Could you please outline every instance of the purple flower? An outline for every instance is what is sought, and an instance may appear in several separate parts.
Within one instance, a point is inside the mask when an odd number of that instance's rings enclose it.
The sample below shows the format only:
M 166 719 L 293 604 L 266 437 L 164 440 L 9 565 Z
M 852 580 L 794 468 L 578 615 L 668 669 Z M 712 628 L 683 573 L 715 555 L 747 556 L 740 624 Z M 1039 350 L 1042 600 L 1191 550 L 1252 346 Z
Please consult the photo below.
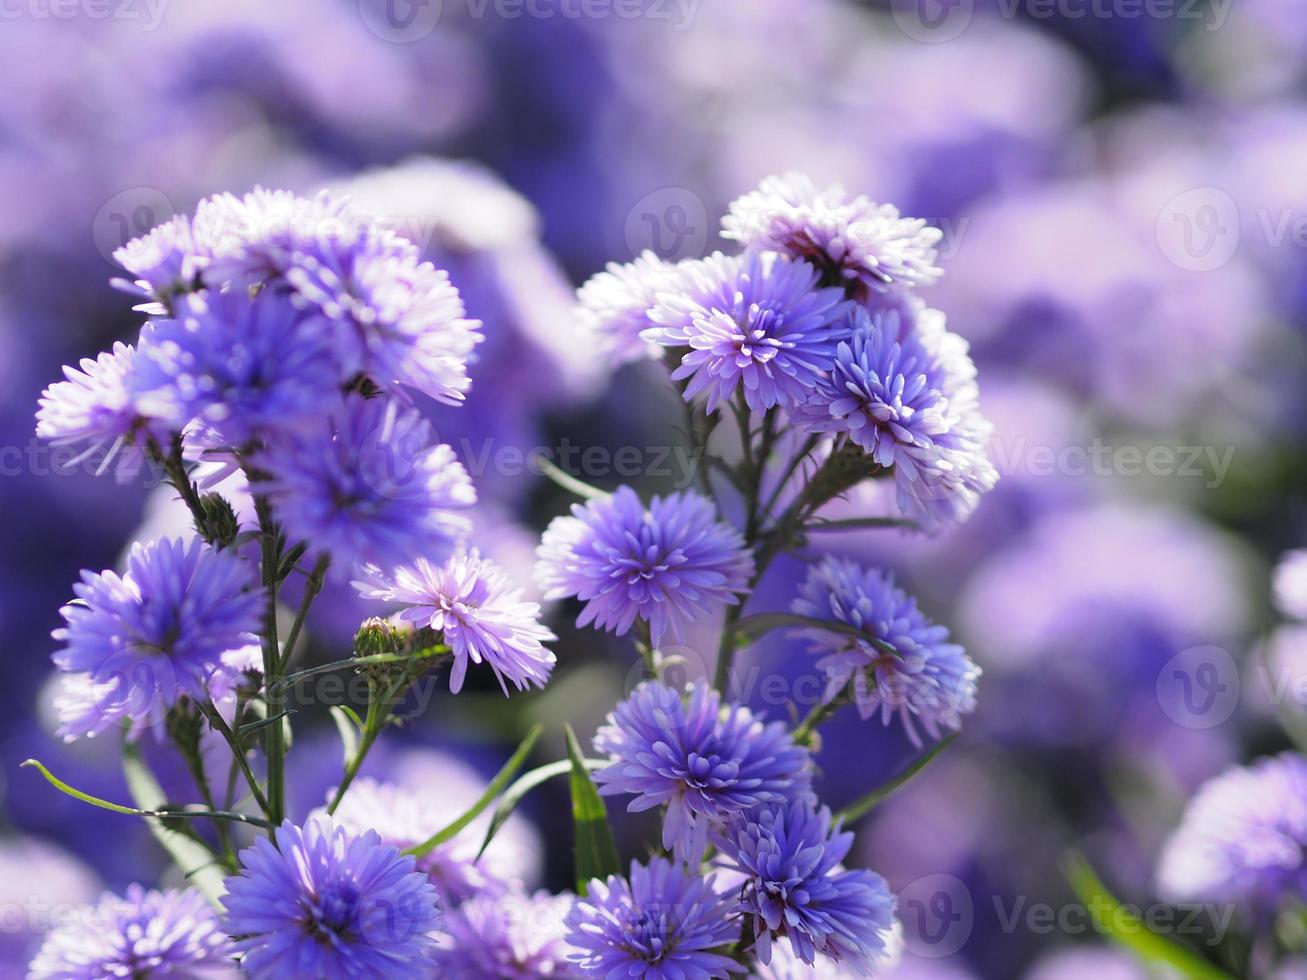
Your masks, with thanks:
M 566 917 L 574 901 L 570 895 L 533 894 L 478 895 L 466 901 L 446 917 L 435 956 L 438 976 L 452 980 L 535 980 L 546 977 L 561 980 L 582 976 L 568 959 L 571 950 L 566 941 Z
M 895 586 L 892 577 L 873 569 L 864 569 L 851 560 L 828 556 L 810 568 L 791 609 L 797 615 L 831 622 L 842 629 L 807 628 L 798 633 L 812 641 L 812 651 L 824 654 L 816 664 L 828 675 L 827 700 L 850 686 L 861 717 L 867 719 L 879 710 L 884 724 L 897 712 L 914 744 L 921 746 L 917 723 L 933 738 L 939 738 L 941 727 L 959 729 L 962 715 L 974 710 L 980 669 L 968 658 L 961 646 L 948 642 L 948 628 L 932 623 L 918 610 L 915 600 Z
M 818 953 L 838 962 L 848 962 L 856 968 L 870 967 L 885 954 L 893 919 L 895 901 L 883 878 L 867 870 L 841 870 L 841 864 L 853 843 L 853 834 L 833 825 L 830 811 L 810 798 L 791 804 L 768 804 L 736 820 L 719 843 L 730 866 L 745 876 L 738 909 L 752 918 L 760 961 L 769 964 L 773 939 L 784 937 L 799 960 L 812 965 Z
M 934 265 L 941 232 L 919 219 L 901 217 L 894 206 L 876 204 L 864 196 L 849 197 L 839 184 L 820 189 L 808 177 L 793 172 L 764 179 L 758 188 L 733 202 L 723 222 L 723 237 L 739 241 L 743 246 L 779 252 L 811 263 L 822 275 L 824 284 L 844 286 L 856 298 L 862 300 L 894 283 L 924 285 L 936 281 L 941 271 Z
M 1307 548 L 1286 552 L 1273 572 L 1273 592 L 1276 606 L 1283 615 L 1298 620 L 1307 620 Z
M 539 622 L 540 604 L 523 600 L 521 589 L 514 587 L 503 570 L 474 551 L 459 553 L 441 566 L 420 557 L 410 566 L 400 566 L 390 575 L 371 565 L 362 569 L 365 580 L 353 584 L 366 597 L 408 605 L 399 615 L 399 619 L 441 632 L 455 659 L 449 686 L 455 694 L 462 688 L 469 662 L 489 664 L 507 696 L 507 679 L 520 691 L 532 684 L 543 689 L 555 664 L 555 656 L 542 644 L 557 637 Z
M 85 444 L 85 450 L 73 464 L 108 446 L 99 468 L 101 472 L 117 457 L 116 476 L 125 480 L 139 472 L 144 456 L 144 444 L 149 437 L 167 439 L 166 429 L 143 413 L 133 393 L 133 378 L 138 369 L 138 353 L 133 346 L 118 342 L 111 352 L 102 353 L 95 359 L 85 358 L 80 363 L 80 369 L 67 366 L 63 369 L 67 380 L 53 384 L 42 393 L 37 414 L 36 435 L 57 445 Z
M 165 314 L 173 298 L 202 287 L 201 274 L 208 261 L 207 244 L 196 238 L 190 219 L 184 216 L 175 216 L 144 235 L 132 240 L 114 252 L 114 260 L 136 278 L 130 282 L 120 279 L 112 280 L 115 286 L 130 294 L 153 301 L 137 307 L 140 311 L 153 314 Z
M 740 921 L 732 916 L 732 900 L 714 892 L 715 879 L 691 873 L 662 858 L 654 858 L 647 867 L 632 862 L 629 880 L 615 875 L 604 881 L 592 880 L 587 898 L 578 898 L 568 916 L 568 941 L 578 951 L 572 956 L 587 975 L 655 980 L 710 980 L 743 971 L 743 967 L 717 950 L 739 939 Z
M 663 845 L 689 866 L 696 866 L 703 856 L 710 831 L 721 826 L 728 818 L 761 803 L 787 800 L 807 791 L 811 780 L 808 751 L 795 745 L 784 723 L 763 724 L 745 705 L 722 706 L 719 694 L 703 681 L 690 687 L 687 698 L 661 682 L 651 681 L 643 683 L 608 716 L 608 724 L 598 730 L 594 743 L 597 751 L 612 758 L 612 764 L 594 774 L 603 795 L 635 794 L 627 810 L 641 811 L 664 805 Z
M 174 319 L 155 321 L 141 348 L 142 369 L 137 376 L 138 401 L 144 412 L 163 419 L 176 431 L 195 421 L 199 426 L 188 431 L 188 444 L 208 448 L 241 447 L 266 434 L 290 428 L 329 412 L 339 401 L 338 391 L 343 381 L 328 344 L 323 319 L 305 316 L 283 295 L 261 293 L 253 299 L 245 289 L 180 297 Z
M 611 496 L 573 505 L 571 517 L 556 517 L 545 531 L 538 553 L 537 577 L 549 600 L 574 596 L 586 603 L 577 625 L 591 624 L 618 634 L 627 633 L 637 617 L 650 623 L 652 642 L 658 644 L 666 632 L 681 641 L 684 625 L 738 600 L 737 595 L 746 592 L 755 567 L 739 531 L 717 520 L 712 502 L 690 491 L 653 499 L 646 510 L 633 489 L 623 486 Z
M 475 504 L 476 495 L 467 474 L 449 446 L 434 443 L 431 427 L 419 414 L 385 398 L 366 399 L 351 394 L 333 415 L 275 442 L 262 461 L 273 477 L 269 491 L 278 516 L 293 540 L 307 541 L 315 554 L 331 553 L 340 571 L 365 563 L 389 567 L 423 556 L 440 562 L 452 555 L 470 529 L 467 517 L 460 513 Z
M 1164 848 L 1157 875 L 1160 894 L 1169 900 L 1180 902 L 1246 902 L 1273 910 L 1284 898 L 1302 896 L 1307 883 L 1307 760 L 1295 753 L 1286 753 L 1243 767 L 1234 767 L 1205 784 L 1190 802 L 1181 823 Z
M 466 363 L 480 338 L 480 322 L 466 318 L 462 299 L 446 273 L 419 259 L 416 246 L 324 193 L 310 200 L 285 192 L 259 190 L 240 199 L 224 194 L 203 203 L 194 221 L 215 243 L 206 281 L 269 285 L 275 289 L 288 289 L 296 304 L 322 314 L 346 376 L 362 373 L 381 386 L 407 385 L 439 401 L 457 404 L 469 386 Z
M 962 340 L 946 332 L 940 314 L 923 308 L 917 312 L 914 326 L 908 326 L 894 309 L 871 316 L 860 307 L 853 313 L 851 338 L 839 344 L 834 365 L 793 416 L 800 426 L 812 432 L 835 432 L 861 448 L 881 467 L 893 469 L 901 510 L 931 526 L 968 516 L 981 494 L 994 486 L 997 477 L 984 452 L 991 428 L 979 413 L 974 369 Z
M 205 700 L 208 685 L 217 673 L 227 670 L 223 655 L 248 645 L 249 635 L 258 629 L 263 608 L 263 595 L 256 589 L 252 569 L 233 552 L 215 551 L 197 538 L 188 543 L 168 539 L 132 546 L 126 574 L 82 572 L 82 582 L 73 588 L 78 598 L 60 611 L 67 625 L 51 634 L 65 646 L 53 658 L 59 669 L 72 674 L 82 695 L 60 706 L 63 710 L 61 733 L 67 738 L 96 734 L 128 718 L 139 724 L 159 721 L 181 694 Z
M 276 846 L 263 837 L 240 854 L 244 872 L 227 880 L 226 929 L 235 939 L 244 972 L 253 978 L 298 977 L 380 980 L 430 977 L 434 932 L 440 919 L 436 890 L 424 875 L 416 871 L 414 859 L 383 843 L 374 831 L 355 836 L 325 818 L 314 818 L 301 829 L 286 821 L 276 832 Z
M 847 331 L 843 293 L 837 289 L 817 289 L 817 273 L 806 263 L 789 261 L 773 253 L 748 252 L 730 258 L 720 253 L 679 266 L 675 288 L 661 293 L 649 316 L 655 325 L 641 336 L 669 348 L 690 348 L 671 378 L 686 381 L 685 394 L 687 401 L 706 391 L 708 412 L 740 393 L 751 410 L 801 404 L 834 359 L 837 343 Z
M 649 313 L 656 303 L 658 293 L 675 288 L 676 268 L 649 249 L 632 262 L 624 264 L 609 263 L 604 271 L 592 276 L 577 292 L 578 318 L 593 335 L 598 345 L 614 366 L 662 356 L 661 347 L 641 337 L 642 332 L 656 326 L 649 320 Z
M 84 909 L 49 932 L 27 975 L 32 980 L 104 980 L 111 977 L 138 980 L 169 977 L 197 980 L 238 977 L 233 960 L 235 949 L 220 928 L 217 914 L 198 891 L 154 891 L 132 884 L 123 897 L 105 893 L 98 905 Z

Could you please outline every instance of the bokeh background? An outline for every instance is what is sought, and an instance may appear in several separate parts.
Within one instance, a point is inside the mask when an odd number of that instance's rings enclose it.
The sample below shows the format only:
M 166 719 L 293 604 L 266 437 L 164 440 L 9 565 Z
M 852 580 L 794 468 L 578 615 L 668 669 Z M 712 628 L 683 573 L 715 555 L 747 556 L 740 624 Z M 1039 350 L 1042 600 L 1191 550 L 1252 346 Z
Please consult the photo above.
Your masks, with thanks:
M 1307 542 L 1303 315 L 1307 307 L 1307 14 L 1283 0 L 922 0 L 891 5 L 817 0 L 8 0 L 0 11 L 0 881 L 0 977 L 18 976 L 41 930 L 70 903 L 164 873 L 164 859 L 140 824 L 59 797 L 19 761 L 34 755 L 87 792 L 127 799 L 113 743 L 61 745 L 51 735 L 50 633 L 79 569 L 113 567 L 129 537 L 183 527 L 166 490 L 116 485 L 33 440 L 35 400 L 62 367 L 135 332 L 130 299 L 108 287 L 115 247 L 211 193 L 268 187 L 345 189 L 444 265 L 487 330 L 468 408 L 434 413 L 442 437 L 461 451 L 481 489 L 480 541 L 526 585 L 538 530 L 567 500 L 521 462 L 536 446 L 593 483 L 665 491 L 689 480 L 675 453 L 677 409 L 653 364 L 608 371 L 570 315 L 574 285 L 648 247 L 674 260 L 710 252 L 725 205 L 769 174 L 798 168 L 941 226 L 944 280 L 925 295 L 973 345 L 1002 481 L 967 526 L 932 541 L 884 531 L 825 538 L 823 548 L 894 567 L 934 617 L 951 625 L 985 669 L 979 707 L 956 746 L 859 826 L 858 856 L 899 890 L 909 955 L 898 977 L 1144 977 L 1074 914 L 1049 928 L 1026 911 L 1075 909 L 1058 864 L 1069 847 L 1082 848 L 1118 894 L 1148 904 L 1157 849 L 1194 787 L 1229 764 L 1283 746 L 1276 715 L 1302 714 L 1292 649 L 1268 648 L 1267 567 L 1283 549 Z M 367 765 L 431 789 L 433 814 L 456 811 L 534 720 L 549 723 L 537 762 L 559 758 L 562 720 L 587 735 L 638 675 L 629 646 L 570 626 L 576 610 L 560 607 L 557 678 L 543 694 L 506 700 L 490 687 L 431 698 Z M 914 752 L 900 732 L 846 718 L 835 723 L 821 753 L 824 793 L 837 806 L 901 770 Z M 513 839 L 536 881 L 565 888 L 570 861 L 564 785 L 533 795 Z M 290 766 L 294 808 L 306 813 L 338 778 L 339 748 L 322 705 L 302 705 Z M 313 619 L 310 659 L 339 659 L 367 608 L 337 589 Z M 780 639 L 751 650 L 745 664 L 791 677 L 809 667 L 799 646 Z M 779 563 L 763 584 L 758 605 L 787 603 L 796 570 Z

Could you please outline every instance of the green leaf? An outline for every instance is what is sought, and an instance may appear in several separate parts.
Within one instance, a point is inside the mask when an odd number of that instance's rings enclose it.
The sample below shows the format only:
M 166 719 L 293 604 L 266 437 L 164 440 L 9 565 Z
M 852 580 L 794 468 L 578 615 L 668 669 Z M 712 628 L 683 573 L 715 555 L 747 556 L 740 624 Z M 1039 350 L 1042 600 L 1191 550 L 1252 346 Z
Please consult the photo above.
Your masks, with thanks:
M 270 718 L 266 717 L 240 726 L 236 731 L 236 736 L 242 745 L 247 744 L 249 737 L 274 724 L 279 723 L 290 715 L 295 713 L 295 709 L 287 709 Z
M 116 804 L 90 795 L 78 790 L 54 776 L 42 763 L 34 759 L 28 759 L 19 766 L 24 768 L 33 767 L 39 770 L 46 780 L 58 790 L 71 797 L 99 808 L 126 815 L 143 816 L 150 815 L 146 810 Z
M 204 846 L 192 838 L 168 827 L 158 819 L 148 819 L 147 823 L 152 835 L 187 878 L 217 910 L 222 911 L 220 899 L 225 892 L 224 874 L 214 855 Z M 136 748 L 128 743 L 123 747 L 123 771 L 132 796 L 139 806 L 149 809 L 157 809 L 167 803 L 164 792 L 141 758 Z
M 477 860 L 481 857 L 493 839 L 527 793 L 551 779 L 571 773 L 571 763 L 570 759 L 541 766 L 524 774 L 515 781 L 501 797 L 486 834 L 477 854 Z M 586 759 L 585 764 L 586 768 L 593 771 L 608 766 L 608 761 Z
M 468 811 L 424 842 L 408 849 L 402 853 L 419 857 L 424 856 L 436 847 L 452 838 L 471 823 L 499 796 L 521 768 L 532 751 L 542 732 L 542 726 L 536 723 L 519 745 L 514 753 L 487 787 L 484 793 Z
M 340 736 L 342 744 L 344 765 L 348 766 L 358 750 L 359 732 L 363 726 L 356 713 L 346 706 L 338 705 L 330 708 L 330 714 Z
M 1086 859 L 1073 851 L 1064 862 L 1064 872 L 1081 902 L 1093 918 L 1096 929 L 1135 954 L 1148 966 L 1165 966 L 1175 970 L 1188 980 L 1234 980 L 1231 976 L 1185 947 L 1148 929 L 1138 916 L 1124 908 L 1106 888 Z
M 596 878 L 601 879 L 622 873 L 605 806 L 587 770 L 586 763 L 575 734 L 569 725 L 565 725 L 567 748 L 571 768 L 570 782 L 575 839 L 575 870 L 578 896 L 586 896 L 589 881 Z
M 810 532 L 837 531 L 859 529 L 890 528 L 895 527 L 916 530 L 920 530 L 920 525 L 916 522 L 909 519 L 886 517 L 866 517 L 862 518 L 836 519 L 818 519 L 803 526 L 803 531 Z
M 846 823 L 850 823 L 859 819 L 877 806 L 919 773 L 950 745 L 958 736 L 950 735 L 917 759 L 904 771 L 839 811 L 836 816 Z
M 545 456 L 541 454 L 536 456 L 532 460 L 542 474 L 563 489 L 585 499 L 607 499 L 611 497 L 610 493 L 587 483 L 561 469 Z

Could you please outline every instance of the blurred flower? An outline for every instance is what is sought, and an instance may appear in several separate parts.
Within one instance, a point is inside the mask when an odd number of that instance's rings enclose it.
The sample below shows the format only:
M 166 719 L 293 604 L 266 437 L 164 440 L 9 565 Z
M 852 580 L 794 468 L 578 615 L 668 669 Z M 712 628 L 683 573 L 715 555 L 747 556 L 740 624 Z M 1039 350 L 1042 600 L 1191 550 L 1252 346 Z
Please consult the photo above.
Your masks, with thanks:
M 893 468 L 901 509 L 933 527 L 943 520 L 961 520 L 973 510 L 980 494 L 992 488 L 998 475 L 984 453 L 991 427 L 979 413 L 974 370 L 963 341 L 944 330 L 941 314 L 923 310 L 917 316 L 924 329 L 911 329 L 894 310 L 872 316 L 859 307 L 852 316 L 852 338 L 839 344 L 834 365 L 794 415 L 797 423 L 815 432 L 838 432 L 865 451 L 880 467 Z
M 149 891 L 133 883 L 122 897 L 107 893 L 98 903 L 50 931 L 29 970 L 30 980 L 104 980 L 107 976 L 147 980 L 166 977 L 211 978 L 236 978 L 238 974 L 233 961 L 234 948 L 220 928 L 216 912 L 198 891 Z
M 1273 574 L 1273 590 L 1276 607 L 1284 615 L 1295 620 L 1307 620 L 1307 548 L 1290 551 L 1283 555 Z
M 351 785 L 335 815 L 336 823 L 359 835 L 374 829 L 383 842 L 403 850 L 423 842 L 472 808 L 486 790 L 486 776 L 467 760 L 466 756 L 422 747 L 389 753 L 385 742 L 379 742 L 363 765 L 362 776 Z M 519 808 L 499 829 L 484 854 L 477 855 L 493 815 L 485 811 L 464 829 L 417 860 L 416 869 L 426 874 L 437 890 L 446 910 L 476 894 L 494 895 L 537 886 L 541 875 L 542 843 L 533 825 Z M 295 800 L 322 813 L 323 801 L 332 798 L 340 777 L 338 745 L 308 741 L 296 751 L 300 767 L 289 774 Z
M 365 399 L 351 394 L 334 414 L 301 432 L 287 434 L 266 451 L 262 462 L 274 477 L 267 491 L 290 537 L 308 542 L 314 554 L 331 554 L 338 574 L 362 563 L 391 566 L 422 556 L 440 562 L 451 556 L 469 530 L 468 518 L 460 512 L 474 505 L 477 496 L 465 470 L 447 445 L 433 444 L 432 427 L 417 414 L 386 398 Z
M 642 332 L 655 327 L 648 316 L 660 292 L 674 288 L 677 269 L 650 250 L 646 250 L 632 262 L 624 264 L 609 263 L 604 271 L 593 276 L 577 291 L 578 315 L 614 366 L 661 356 L 661 347 L 641 337 Z
M 640 811 L 666 806 L 662 829 L 663 846 L 691 868 L 703 857 L 710 831 L 720 828 L 728 818 L 761 803 L 792 799 L 808 791 L 811 777 L 807 750 L 795 745 L 786 726 L 780 722 L 765 724 L 746 707 L 739 705 L 722 706 L 719 693 L 702 681 L 692 685 L 685 696 L 659 681 L 646 681 L 608 715 L 608 723 L 596 732 L 595 749 L 613 761 L 594 775 L 603 795 L 636 795 L 627 810 Z
M 1307 882 L 1307 760 L 1293 752 L 1261 760 L 1248 767 L 1234 767 L 1204 785 L 1188 805 L 1182 822 L 1165 846 L 1157 872 L 1158 889 L 1169 902 L 1244 902 L 1273 909 L 1281 899 L 1302 894 Z
M 43 838 L 25 835 L 0 838 L 0 908 L 5 909 L 4 927 L 0 932 L 0 975 L 22 976 L 40 945 L 43 937 L 56 923 L 55 911 L 92 903 L 101 888 L 94 872 L 71 854 Z
M 209 259 L 209 243 L 196 239 L 191 220 L 179 215 L 159 225 L 144 235 L 134 239 L 113 253 L 114 260 L 136 278 L 131 283 L 117 278 L 113 284 L 127 293 L 154 301 L 136 308 L 147 313 L 167 313 L 177 297 L 203 286 L 201 274 Z
M 535 980 L 542 977 L 564 979 L 582 976 L 568 959 L 572 951 L 566 942 L 566 917 L 574 901 L 571 895 L 555 896 L 543 891 L 529 896 L 519 892 L 500 896 L 480 894 L 469 899 L 445 917 L 435 956 L 438 975 L 453 980 L 483 980 L 488 977 L 503 980 Z
M 577 951 L 573 957 L 587 975 L 636 977 L 648 980 L 716 980 L 744 970 L 728 956 L 714 951 L 738 940 L 740 924 L 732 917 L 731 898 L 714 892 L 715 878 L 689 873 L 663 858 L 654 858 L 646 867 L 632 861 L 629 880 L 616 875 L 590 882 L 588 898 L 578 898 L 567 917 L 568 941 Z
M 708 412 L 739 394 L 751 410 L 798 405 L 834 361 L 836 342 L 848 333 L 842 315 L 847 309 L 840 290 L 818 288 L 818 273 L 804 262 L 792 262 L 772 253 L 747 252 L 734 257 L 720 253 L 679 266 L 675 286 L 660 294 L 649 316 L 655 325 L 641 336 L 668 348 L 691 348 L 673 373 L 672 380 L 687 381 L 684 392 L 687 401 L 706 391 Z
M 633 489 L 622 485 L 611 497 L 591 499 L 585 505 L 573 504 L 571 517 L 556 517 L 544 533 L 538 552 L 537 576 L 548 600 L 575 596 L 586 604 L 577 622 L 624 635 L 638 618 L 648 621 L 655 646 L 669 633 L 680 642 L 685 625 L 725 604 L 735 604 L 748 587 L 754 564 L 738 530 L 717 520 L 712 502 L 692 491 L 653 498 L 647 510 Z
M 195 420 L 200 428 L 188 430 L 187 444 L 211 448 L 239 448 L 264 435 L 295 427 L 329 412 L 339 401 L 338 390 L 343 382 L 324 333 L 326 324 L 319 318 L 305 316 L 283 295 L 272 293 L 252 298 L 245 289 L 184 296 L 177 300 L 175 318 L 153 321 L 142 342 L 134 384 L 140 409 L 178 432 Z
M 811 797 L 797 803 L 766 805 L 736 820 L 719 842 L 729 866 L 746 877 L 738 909 L 751 916 L 760 961 L 770 963 L 773 939 L 786 937 L 793 953 L 806 964 L 814 964 L 819 953 L 837 962 L 848 962 L 855 967 L 870 968 L 885 955 L 892 925 L 895 901 L 882 877 L 868 870 L 840 870 L 853 842 L 853 833 L 840 831 L 828 808 L 819 808 Z
M 921 219 L 903 218 L 893 205 L 878 205 L 861 195 L 850 197 L 838 183 L 821 190 L 804 174 L 792 172 L 764 179 L 758 188 L 733 202 L 723 222 L 723 237 L 736 240 L 746 247 L 776 251 L 810 262 L 822 275 L 823 285 L 840 285 L 860 300 L 895 283 L 927 286 L 942 272 L 934 264 L 941 233 Z
M 811 651 L 824 654 L 817 664 L 828 676 L 826 700 L 834 699 L 852 683 L 852 694 L 861 716 L 866 720 L 879 710 L 882 722 L 888 724 L 897 711 L 913 744 L 921 746 L 917 723 L 933 738 L 939 739 L 941 727 L 959 729 L 962 716 L 974 710 L 980 671 L 960 645 L 948 642 L 949 630 L 928 620 L 917 607 L 916 601 L 894 585 L 893 577 L 873 569 L 864 569 L 854 561 L 828 556 L 811 566 L 791 609 L 796 614 L 845 626 L 841 631 L 811 627 L 797 632 L 812 641 Z
M 168 539 L 132 546 L 126 574 L 82 572 L 82 582 L 74 587 L 78 600 L 60 610 L 67 625 L 51 634 L 65 646 L 53 656 L 58 668 L 70 674 L 80 695 L 61 705 L 62 734 L 67 739 L 100 733 L 128 718 L 135 724 L 159 721 L 168 707 L 183 695 L 202 700 L 213 674 L 226 669 L 223 655 L 248 645 L 248 635 L 258 630 L 264 599 L 255 585 L 252 569 L 232 552 L 214 550 L 195 537 L 188 543 Z
M 57 445 L 86 444 L 86 449 L 74 463 L 108 446 L 99 468 L 101 472 L 117 457 L 117 474 L 120 480 L 135 477 L 144 458 L 144 442 L 148 437 L 166 438 L 165 428 L 146 418 L 133 394 L 133 380 L 138 370 L 138 352 L 133 346 L 119 342 L 114 345 L 112 352 L 101 353 L 96 359 L 84 358 L 80 363 L 80 369 L 64 366 L 66 380 L 49 386 L 42 394 L 37 415 L 36 435 Z
M 286 821 L 276 832 L 276 847 L 263 836 L 241 854 L 242 874 L 228 879 L 224 899 L 227 932 L 236 937 L 243 971 L 255 979 L 285 976 L 355 977 L 382 980 L 428 977 L 431 973 L 432 931 L 438 926 L 440 914 L 436 890 L 425 876 L 415 871 L 415 859 L 382 842 L 373 830 L 357 836 L 319 816 L 299 828 Z
M 557 637 L 539 622 L 540 604 L 521 600 L 521 590 L 513 586 L 503 570 L 474 551 L 459 553 L 442 565 L 435 565 L 420 556 L 411 566 L 400 566 L 389 576 L 371 564 L 361 569 L 365 580 L 353 583 L 363 596 L 407 605 L 398 618 L 440 632 L 455 657 L 450 683 L 453 693 L 461 690 L 469 662 L 489 664 L 507 696 L 506 678 L 520 691 L 532 684 L 543 689 L 557 658 L 541 644 Z

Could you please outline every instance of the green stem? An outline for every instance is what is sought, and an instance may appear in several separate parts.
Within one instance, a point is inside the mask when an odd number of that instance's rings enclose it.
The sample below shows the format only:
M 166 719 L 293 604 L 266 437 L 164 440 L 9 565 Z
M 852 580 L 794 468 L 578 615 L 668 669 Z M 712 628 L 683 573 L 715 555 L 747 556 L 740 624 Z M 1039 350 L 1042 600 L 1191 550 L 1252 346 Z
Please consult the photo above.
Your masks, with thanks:
M 269 805 L 256 777 L 249 765 L 245 750 L 230 727 L 213 706 L 201 704 L 199 708 L 209 721 L 211 726 L 220 733 L 228 745 L 242 774 L 245 778 L 253 799 L 261 811 L 271 819 Z
M 305 584 L 303 597 L 295 619 L 288 633 L 277 672 L 279 677 L 284 675 L 293 656 L 298 638 L 305 624 L 311 605 L 322 589 L 326 572 L 330 561 L 329 556 L 323 555 L 318 561 Z
M 265 495 L 256 494 L 254 499 L 260 534 L 262 583 L 266 593 L 267 609 L 261 639 L 265 680 L 265 694 L 267 717 L 275 717 L 283 713 L 283 692 L 279 685 L 281 661 L 277 633 L 277 598 L 280 557 L 279 534 L 272 516 L 269 501 Z M 284 723 L 269 725 L 264 734 L 264 748 L 267 766 L 267 812 L 269 820 L 278 826 L 284 817 L 284 760 L 285 752 Z

